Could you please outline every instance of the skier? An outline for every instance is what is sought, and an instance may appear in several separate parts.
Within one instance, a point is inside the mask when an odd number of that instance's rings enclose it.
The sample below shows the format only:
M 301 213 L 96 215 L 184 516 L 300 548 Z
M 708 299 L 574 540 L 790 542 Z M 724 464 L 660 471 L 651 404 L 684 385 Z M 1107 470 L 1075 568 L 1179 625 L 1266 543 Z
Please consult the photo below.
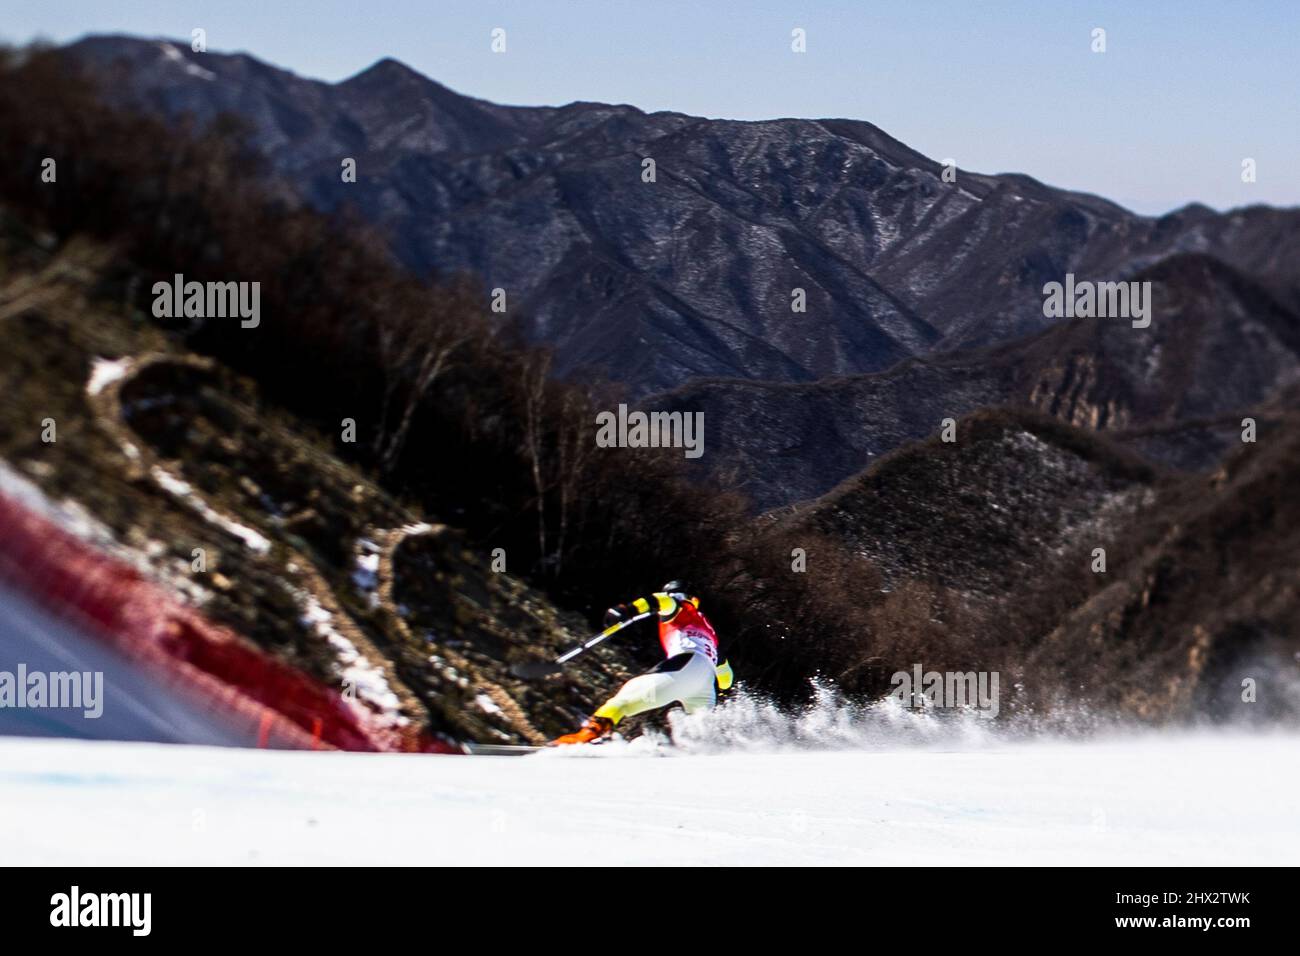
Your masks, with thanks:
M 667 658 L 650 671 L 630 680 L 589 718 L 578 731 L 556 738 L 555 744 L 587 743 L 611 734 L 623 718 L 680 702 L 688 714 L 715 706 L 716 689 L 727 690 L 733 682 L 733 672 L 725 660 L 719 663 L 718 638 L 712 626 L 699 610 L 700 598 L 688 595 L 687 587 L 680 581 L 671 581 L 653 595 L 611 608 L 605 614 L 606 627 L 657 607 L 659 640 Z

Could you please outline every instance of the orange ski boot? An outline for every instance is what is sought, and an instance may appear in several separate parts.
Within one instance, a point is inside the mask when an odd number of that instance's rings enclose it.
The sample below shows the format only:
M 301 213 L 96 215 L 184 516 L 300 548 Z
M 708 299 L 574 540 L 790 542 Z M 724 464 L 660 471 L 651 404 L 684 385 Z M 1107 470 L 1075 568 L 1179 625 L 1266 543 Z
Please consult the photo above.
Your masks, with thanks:
M 612 733 L 614 729 L 614 722 L 607 717 L 591 716 L 577 732 L 557 737 L 551 745 L 563 745 L 591 743 Z

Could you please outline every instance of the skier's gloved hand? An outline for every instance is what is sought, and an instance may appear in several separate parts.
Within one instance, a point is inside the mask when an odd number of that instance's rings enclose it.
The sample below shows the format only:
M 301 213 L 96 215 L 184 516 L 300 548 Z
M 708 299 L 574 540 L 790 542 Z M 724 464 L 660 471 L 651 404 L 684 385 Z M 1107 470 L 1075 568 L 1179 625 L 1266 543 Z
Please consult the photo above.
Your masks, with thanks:
M 734 681 L 734 674 L 728 661 L 725 660 L 716 666 L 716 678 L 719 690 L 725 691 L 731 687 Z

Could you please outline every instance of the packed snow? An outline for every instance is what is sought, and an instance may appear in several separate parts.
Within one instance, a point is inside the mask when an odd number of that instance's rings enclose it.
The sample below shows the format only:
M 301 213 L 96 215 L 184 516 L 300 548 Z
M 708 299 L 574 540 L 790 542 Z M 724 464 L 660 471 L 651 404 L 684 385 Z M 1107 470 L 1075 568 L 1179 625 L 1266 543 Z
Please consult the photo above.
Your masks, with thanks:
M 395 726 L 403 726 L 410 721 L 400 713 L 401 702 L 391 688 L 382 670 L 367 659 L 350 640 L 338 631 L 334 623 L 334 615 L 322 606 L 314 596 L 302 591 L 295 591 L 295 596 L 302 608 L 301 623 L 311 628 L 331 646 L 337 660 L 340 679 L 355 691 L 357 697 L 375 706 L 386 723 Z
M 352 579 L 355 586 L 367 596 L 372 596 L 379 586 L 378 577 L 380 558 L 377 545 L 364 539 L 358 542 L 358 548 L 360 552 L 355 559 L 355 568 L 352 574 Z
M 185 501 L 209 523 L 221 528 L 244 543 L 247 549 L 262 555 L 270 551 L 271 542 L 259 532 L 226 518 L 210 506 L 202 497 L 195 493 L 189 483 L 173 475 L 161 466 L 156 465 L 151 468 L 151 475 L 159 486 L 169 493 Z
M 549 865 L 838 864 L 917 866 L 955 864 L 1300 864 L 1300 831 L 1295 822 L 1298 736 L 1273 732 L 1219 733 L 1151 734 L 1073 743 L 1061 741 L 983 742 L 970 746 L 878 743 L 878 749 L 804 749 L 781 743 L 705 753 L 642 742 L 542 752 L 521 758 L 278 752 L 175 745 L 0 738 L 0 843 L 10 864 L 545 864 Z
M 109 385 L 124 378 L 131 368 L 133 359 L 127 358 L 112 360 L 96 357 L 93 361 L 92 372 L 87 384 L 87 392 L 91 395 L 98 395 Z

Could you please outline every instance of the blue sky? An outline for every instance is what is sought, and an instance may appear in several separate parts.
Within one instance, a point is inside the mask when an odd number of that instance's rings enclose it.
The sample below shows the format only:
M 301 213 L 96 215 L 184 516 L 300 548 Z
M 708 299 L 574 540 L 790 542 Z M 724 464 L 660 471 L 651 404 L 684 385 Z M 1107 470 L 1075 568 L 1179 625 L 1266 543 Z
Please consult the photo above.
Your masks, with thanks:
M 1054 185 L 1096 192 L 1144 213 L 1158 213 L 1195 200 L 1219 209 L 1258 202 L 1300 206 L 1300 3 L 1271 0 L 1080 2 L 943 2 L 926 0 L 716 3 L 669 0 L 370 0 L 219 0 L 115 0 L 110 4 L 83 0 L 3 1 L 0 36 L 13 43 L 39 36 L 58 41 L 105 31 L 185 38 L 202 26 L 214 51 L 242 50 L 306 76 L 338 81 L 389 55 L 461 92 L 507 104 L 560 104 L 576 100 L 627 102 L 648 110 L 669 109 L 702 116 L 756 119 L 787 116 L 864 118 L 935 159 L 954 157 L 961 167 L 982 172 L 1023 171 Z M 789 35 L 796 26 L 807 30 L 807 54 L 792 54 Z M 1257 183 L 1241 183 L 1241 161 L 1248 156 L 1257 162 Z M 507 53 L 490 52 L 490 31 L 506 29 Z M 1107 52 L 1091 52 L 1091 30 L 1106 29 Z

